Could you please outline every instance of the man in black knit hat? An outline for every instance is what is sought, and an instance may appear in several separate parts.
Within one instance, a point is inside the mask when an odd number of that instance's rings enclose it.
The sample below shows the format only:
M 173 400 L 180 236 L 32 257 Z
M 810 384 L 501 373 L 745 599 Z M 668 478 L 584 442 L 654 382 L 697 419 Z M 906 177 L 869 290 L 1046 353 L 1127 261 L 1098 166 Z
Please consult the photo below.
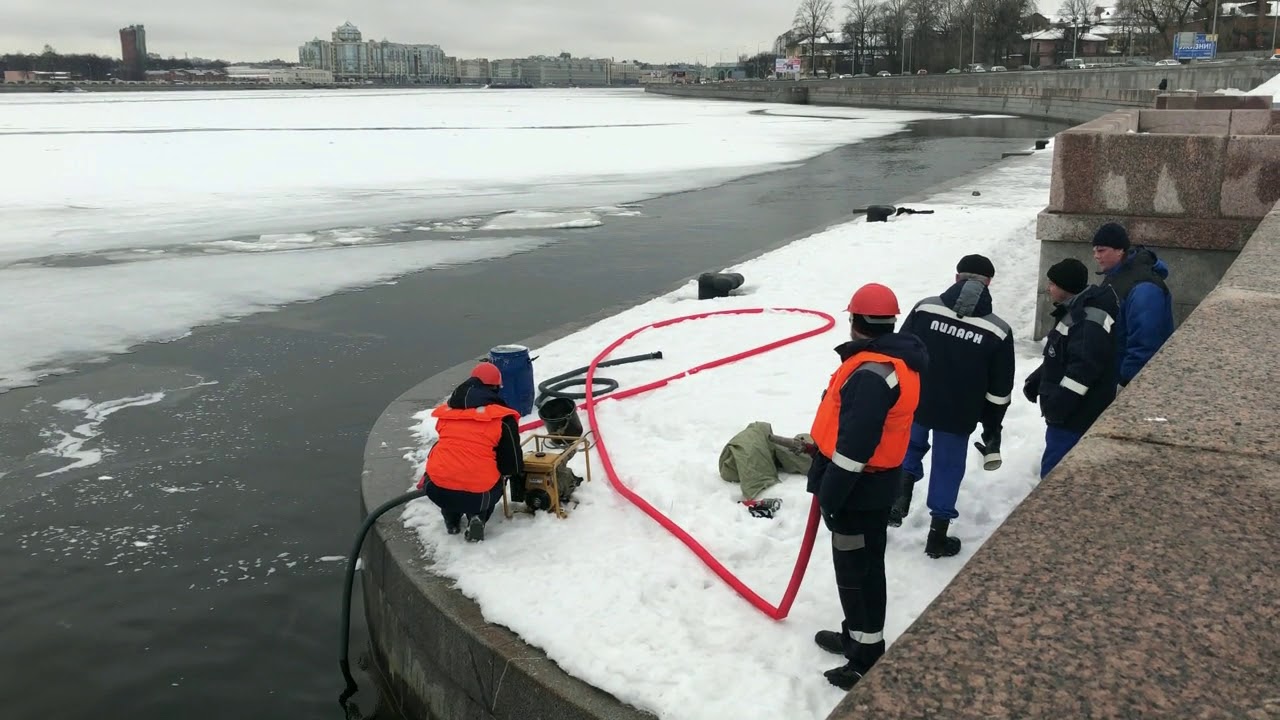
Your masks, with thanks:
M 1057 323 L 1047 337 L 1041 366 L 1030 375 L 1022 388 L 1029 401 L 1038 402 L 1047 425 L 1040 475 L 1043 479 L 1070 450 L 1116 396 L 1116 337 L 1114 333 L 1118 305 L 1111 287 L 1088 285 L 1089 271 L 1083 263 L 1074 259 L 1065 259 L 1053 265 L 1046 274 L 1049 281 L 1046 290 L 1055 304 L 1053 315 Z
M 980 421 L 983 427 L 981 442 L 975 444 L 983 455 L 985 470 L 994 470 L 1002 464 L 999 451 L 1002 424 L 1014 386 L 1014 356 L 1013 333 L 1007 323 L 993 313 L 989 285 L 996 271 L 992 261 L 981 255 L 967 255 L 958 262 L 954 284 L 942 294 L 919 302 L 904 321 L 903 331 L 920 337 L 929 352 L 930 363 L 921 378 L 921 395 L 911 431 L 910 444 L 903 465 L 902 489 L 890 513 L 890 524 L 898 527 L 909 512 L 913 485 L 923 476 L 923 457 L 932 450 L 927 503 L 932 518 L 924 552 L 934 558 L 953 556 L 960 552 L 960 539 L 946 535 L 951 521 L 959 517 L 955 505 L 966 468 L 970 437 Z
M 1106 223 L 1099 228 L 1093 240 L 1093 255 L 1101 274 L 1105 276 L 1101 284 L 1114 290 L 1119 309 L 1115 319 L 1117 382 L 1125 387 L 1174 332 L 1171 294 L 1165 282 L 1170 270 L 1150 249 L 1141 246 L 1132 248 L 1127 230 L 1119 223 Z

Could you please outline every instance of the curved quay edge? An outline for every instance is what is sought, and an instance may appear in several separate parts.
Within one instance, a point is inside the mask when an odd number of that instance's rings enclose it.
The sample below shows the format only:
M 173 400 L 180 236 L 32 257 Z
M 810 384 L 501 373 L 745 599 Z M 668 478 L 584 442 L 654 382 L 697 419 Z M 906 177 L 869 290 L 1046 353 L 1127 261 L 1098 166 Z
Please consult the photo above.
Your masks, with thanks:
M 429 571 L 430 558 L 413 531 L 404 527 L 396 510 L 382 516 L 364 541 L 361 583 L 372 653 L 384 694 L 409 717 L 438 719 L 541 718 L 635 720 L 653 717 L 566 673 L 540 650 L 528 645 L 506 627 L 486 622 L 478 605 L 452 586 L 453 581 Z M 438 404 L 475 365 L 471 359 L 423 381 L 396 399 L 376 421 L 366 444 L 361 484 L 361 514 L 366 516 L 371 509 L 411 489 L 415 476 L 404 455 L 419 445 L 410 430 L 414 414 Z M 517 342 L 536 349 L 628 307 L 612 309 Z
M 452 586 L 452 580 L 429 572 L 427 552 L 413 532 L 402 525 L 399 512 L 392 511 L 377 520 L 362 548 L 363 570 L 360 577 L 372 654 L 382 691 L 407 717 L 446 720 L 464 719 L 553 718 L 568 720 L 641 720 L 654 717 L 565 672 L 539 649 L 528 645 L 506 627 L 486 622 L 478 605 Z M 421 382 L 393 401 L 374 424 L 366 444 L 361 482 L 361 517 L 383 503 L 409 490 L 416 478 L 404 455 L 419 445 L 411 430 L 414 414 L 441 402 L 476 363 L 472 358 Z M 534 350 L 640 304 L 696 283 L 697 274 L 715 269 L 701 267 L 679 283 L 516 342 Z M 918 202 L 941 192 L 976 181 L 1009 160 L 998 160 L 989 165 L 888 202 Z M 852 216 L 779 239 L 770 245 L 726 262 L 723 268 L 731 268 L 796 241 L 857 219 Z M 476 348 L 475 358 L 483 355 L 488 348 Z

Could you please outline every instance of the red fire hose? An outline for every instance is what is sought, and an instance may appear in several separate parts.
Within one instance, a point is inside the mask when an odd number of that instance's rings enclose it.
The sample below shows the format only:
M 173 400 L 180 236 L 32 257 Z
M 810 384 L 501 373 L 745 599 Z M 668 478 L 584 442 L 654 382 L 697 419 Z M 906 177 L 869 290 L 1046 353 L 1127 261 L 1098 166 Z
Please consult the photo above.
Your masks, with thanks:
M 815 540 L 819 518 L 819 509 L 816 495 L 812 501 L 802 544 L 781 602 L 776 606 L 765 600 L 720 563 L 711 553 L 686 531 L 632 490 L 618 477 L 598 426 L 595 407 L 599 402 L 622 399 L 662 387 L 675 380 L 771 351 L 792 343 L 825 333 L 836 325 L 835 317 L 823 312 L 799 308 L 748 308 L 715 311 L 688 315 L 652 323 L 632 331 L 614 341 L 593 359 L 586 374 L 586 398 L 579 408 L 585 408 L 601 461 L 611 486 L 679 539 L 716 574 L 760 611 L 776 620 L 785 619 L 792 606 L 807 567 Z M 767 311 L 790 312 L 815 316 L 824 320 L 822 326 L 709 362 L 659 380 L 610 394 L 597 400 L 593 396 L 592 389 L 596 366 L 618 347 L 639 333 L 687 321 L 725 315 L 761 314 Z M 544 425 L 540 419 L 519 427 L 522 432 Z

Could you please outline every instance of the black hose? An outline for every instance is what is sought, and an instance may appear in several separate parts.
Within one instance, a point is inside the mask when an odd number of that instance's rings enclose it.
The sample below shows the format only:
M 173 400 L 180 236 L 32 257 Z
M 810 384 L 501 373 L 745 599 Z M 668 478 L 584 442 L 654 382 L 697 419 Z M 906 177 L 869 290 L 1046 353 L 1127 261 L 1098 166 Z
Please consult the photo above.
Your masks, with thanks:
M 546 397 L 555 397 L 573 400 L 586 399 L 586 392 L 564 392 L 563 388 L 580 385 L 585 388 L 586 384 L 585 374 L 590 367 L 589 365 L 552 377 L 538 384 L 539 393 L 534 405 L 541 405 Z M 652 359 L 660 359 L 664 356 L 660 350 L 655 352 L 609 360 L 596 364 L 597 368 L 608 367 Z M 595 376 L 593 380 L 593 396 L 603 395 L 619 388 L 618 382 L 610 378 Z
M 347 686 L 339 698 L 340 705 L 346 710 L 348 700 L 358 691 L 358 686 L 351 673 L 349 661 L 349 640 L 351 603 L 356 565 L 359 558 L 363 542 L 367 534 L 379 517 L 388 511 L 402 504 L 424 496 L 427 492 L 423 489 L 410 492 L 388 501 L 374 510 L 364 521 L 358 533 L 348 558 L 342 608 L 340 650 L 339 663 Z

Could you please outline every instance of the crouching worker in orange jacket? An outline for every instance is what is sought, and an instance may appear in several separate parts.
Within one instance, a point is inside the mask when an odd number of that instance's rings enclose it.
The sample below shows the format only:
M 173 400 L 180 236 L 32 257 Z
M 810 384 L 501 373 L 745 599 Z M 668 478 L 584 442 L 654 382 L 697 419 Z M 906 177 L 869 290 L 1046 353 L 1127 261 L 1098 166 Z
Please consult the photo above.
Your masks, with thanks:
M 808 491 L 817 495 L 822 516 L 832 536 L 832 552 L 836 583 L 844 617 L 840 631 L 819 630 L 814 639 L 822 649 L 845 656 L 846 664 L 823 673 L 832 684 L 849 691 L 885 652 L 884 629 L 887 599 L 885 560 L 889 511 L 897 495 L 914 415 L 920 397 L 920 376 L 928 364 L 927 349 L 915 335 L 894 332 L 899 306 L 893 291 L 874 282 L 857 289 L 849 304 L 851 340 L 835 348 L 842 362 L 830 379 L 810 430 L 816 449 L 808 476 Z
M 503 497 L 503 483 L 512 478 L 512 500 L 522 501 L 524 492 L 522 455 L 518 426 L 519 413 L 504 404 L 498 392 L 502 383 L 500 369 L 488 362 L 481 362 L 473 370 L 470 377 L 456 388 L 446 402 L 433 410 L 438 438 L 428 455 L 424 475 L 417 486 L 440 508 L 449 535 L 459 533 L 466 518 L 466 541 L 475 542 L 484 540 L 484 526 Z

